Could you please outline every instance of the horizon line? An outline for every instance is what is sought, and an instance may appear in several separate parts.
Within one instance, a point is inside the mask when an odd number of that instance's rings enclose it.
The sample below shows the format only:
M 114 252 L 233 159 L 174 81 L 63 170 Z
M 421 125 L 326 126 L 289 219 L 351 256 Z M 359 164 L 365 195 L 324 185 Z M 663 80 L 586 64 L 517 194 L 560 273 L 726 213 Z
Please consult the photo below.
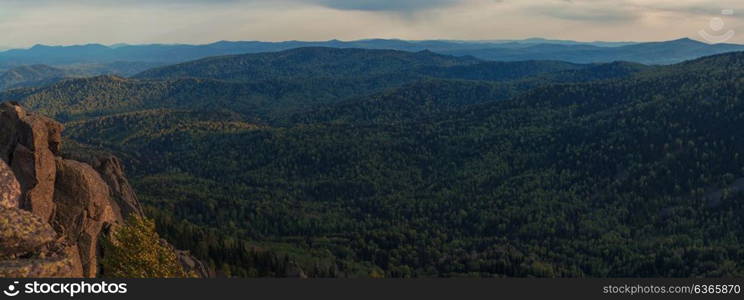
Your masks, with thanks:
M 743 45 L 735 43 L 709 43 L 705 41 L 689 37 L 683 37 L 674 39 L 662 40 L 640 41 L 605 41 L 599 40 L 587 41 L 538 37 L 529 37 L 521 39 L 490 39 L 486 40 L 480 39 L 469 40 L 463 39 L 422 39 L 382 38 L 370 38 L 343 40 L 339 39 L 321 40 L 294 40 L 272 41 L 250 40 L 218 40 L 207 43 L 127 43 L 123 42 L 110 44 L 94 42 L 85 43 L 63 44 L 50 44 L 38 43 L 31 46 L 23 47 L 4 47 L 0 46 L 0 52 L 5 52 L 15 50 L 28 50 L 38 47 L 65 47 L 88 46 L 102 46 L 113 49 L 120 47 L 133 46 L 206 46 L 221 43 L 238 43 L 242 42 L 276 44 L 297 42 L 298 43 L 322 43 L 335 42 L 348 43 L 370 41 L 396 41 L 416 43 L 427 42 L 475 43 L 492 44 L 496 44 L 517 43 L 529 41 L 546 41 L 541 44 L 557 44 L 562 42 L 584 44 L 616 44 L 620 45 L 625 44 L 637 44 L 661 42 L 669 42 L 683 40 L 690 40 L 710 45 L 722 44 Z

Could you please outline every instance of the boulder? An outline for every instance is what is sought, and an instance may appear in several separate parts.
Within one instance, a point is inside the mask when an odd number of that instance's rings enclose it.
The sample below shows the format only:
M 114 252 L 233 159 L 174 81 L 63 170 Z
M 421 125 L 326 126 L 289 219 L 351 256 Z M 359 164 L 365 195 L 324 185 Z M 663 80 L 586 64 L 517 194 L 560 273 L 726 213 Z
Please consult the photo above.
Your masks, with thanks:
M 54 201 L 57 206 L 53 223 L 58 232 L 62 233 L 69 241 L 73 241 L 77 243 L 84 276 L 89 277 L 95 277 L 97 272 L 97 251 L 99 235 L 105 223 L 111 223 L 116 222 L 118 218 L 111 207 L 108 186 L 97 172 L 89 165 L 72 160 L 56 159 L 57 177 L 54 192 Z
M 143 210 L 134 190 L 125 176 L 121 161 L 116 157 L 112 155 L 105 155 L 86 160 L 80 160 L 88 163 L 98 172 L 109 187 L 110 196 L 114 203 L 112 206 L 119 209 L 120 215 L 125 219 L 132 215 L 140 216 L 144 216 Z
M 69 258 L 70 266 L 70 272 L 67 277 L 76 278 L 80 278 L 84 277 L 83 268 L 80 256 L 80 253 L 77 245 L 66 245 L 62 250 L 63 255 Z
M 18 208 L 19 204 L 18 200 L 21 194 L 21 190 L 20 186 L 13 173 L 9 166 L 2 160 L 0 160 L 0 208 Z
M 73 258 L 69 257 L 54 257 L 52 258 L 44 258 L 24 259 L 0 261 L 0 278 L 77 278 L 75 268 Z
M 0 257 L 11 257 L 17 255 L 37 252 L 39 248 L 54 241 L 57 235 L 50 225 L 42 220 L 37 216 L 29 212 L 15 208 L 0 208 Z
M 207 278 L 214 277 L 206 266 L 200 260 L 195 257 L 188 251 L 178 250 L 173 248 L 178 258 L 179 262 L 187 274 L 192 274 L 200 278 Z
M 307 275 L 304 271 L 298 264 L 293 262 L 289 265 L 287 271 L 286 269 L 285 277 L 290 278 L 296 278 L 307 279 L 308 277 Z
M 28 210 L 39 216 L 44 220 L 48 221 L 53 213 L 55 206 L 53 202 L 53 189 L 56 176 L 53 153 L 47 149 L 34 152 L 22 145 L 18 145 L 15 149 L 11 166 L 17 177 L 21 185 L 22 191 L 25 196 L 20 200 L 20 207 Z
M 48 221 L 53 214 L 54 204 L 52 200 L 55 178 L 55 153 L 60 152 L 62 125 L 55 121 L 40 115 L 30 113 L 18 105 L 10 103 L 2 103 L 0 107 L 0 135 L 0 158 L 9 164 L 14 172 L 16 177 L 20 184 L 23 195 L 19 204 L 21 208 L 31 211 L 43 219 Z
M 20 120 L 18 106 L 8 103 L 0 104 L 0 128 L 3 128 L 0 131 L 0 159 L 6 162 L 10 162 L 10 158 L 17 144 L 19 144 L 19 132 Z

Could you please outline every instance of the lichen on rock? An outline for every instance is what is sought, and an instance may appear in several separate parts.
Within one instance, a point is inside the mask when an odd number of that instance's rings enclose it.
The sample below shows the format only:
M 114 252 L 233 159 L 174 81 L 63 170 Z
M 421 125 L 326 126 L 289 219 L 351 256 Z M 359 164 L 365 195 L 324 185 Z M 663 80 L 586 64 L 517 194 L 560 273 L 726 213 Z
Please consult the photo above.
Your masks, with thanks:
M 2 160 L 0 160 L 0 208 L 18 208 L 19 204 L 18 200 L 21 194 L 21 190 L 20 185 L 16 179 L 12 171 L 8 165 Z
M 31 213 L 26 211 L 15 208 L 0 208 L 0 257 L 7 257 L 36 251 L 40 247 L 54 241 L 57 235 L 50 225 Z
M 65 257 L 56 257 L 58 258 L 44 259 L 26 259 L 6 261 L 0 261 L 0 277 L 7 278 L 47 278 L 70 277 L 74 268 L 72 259 Z

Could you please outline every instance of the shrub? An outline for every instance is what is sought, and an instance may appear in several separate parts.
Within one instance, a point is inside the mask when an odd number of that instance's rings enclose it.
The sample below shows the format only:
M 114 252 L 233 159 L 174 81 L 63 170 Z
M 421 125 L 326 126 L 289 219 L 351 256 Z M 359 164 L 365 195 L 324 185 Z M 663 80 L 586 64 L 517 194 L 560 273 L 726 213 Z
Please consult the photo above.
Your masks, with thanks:
M 179 278 L 188 277 L 179 263 L 177 256 L 173 249 L 160 238 L 155 229 L 155 223 L 151 220 L 143 217 L 133 216 L 128 219 L 125 225 L 115 228 L 109 238 L 104 241 L 104 256 L 101 263 L 103 268 L 104 276 L 120 278 Z

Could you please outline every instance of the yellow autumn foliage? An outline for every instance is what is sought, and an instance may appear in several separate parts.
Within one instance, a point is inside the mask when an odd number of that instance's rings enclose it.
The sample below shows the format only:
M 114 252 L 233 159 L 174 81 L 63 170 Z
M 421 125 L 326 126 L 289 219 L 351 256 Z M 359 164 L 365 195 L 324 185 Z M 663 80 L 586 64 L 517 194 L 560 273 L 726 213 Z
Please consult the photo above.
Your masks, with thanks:
M 105 277 L 124 278 L 178 278 L 191 277 L 183 270 L 173 249 L 162 241 L 156 231 L 154 221 L 143 217 L 133 216 L 128 219 L 126 224 L 114 229 L 109 239 L 104 240 L 104 257 L 101 263 Z

